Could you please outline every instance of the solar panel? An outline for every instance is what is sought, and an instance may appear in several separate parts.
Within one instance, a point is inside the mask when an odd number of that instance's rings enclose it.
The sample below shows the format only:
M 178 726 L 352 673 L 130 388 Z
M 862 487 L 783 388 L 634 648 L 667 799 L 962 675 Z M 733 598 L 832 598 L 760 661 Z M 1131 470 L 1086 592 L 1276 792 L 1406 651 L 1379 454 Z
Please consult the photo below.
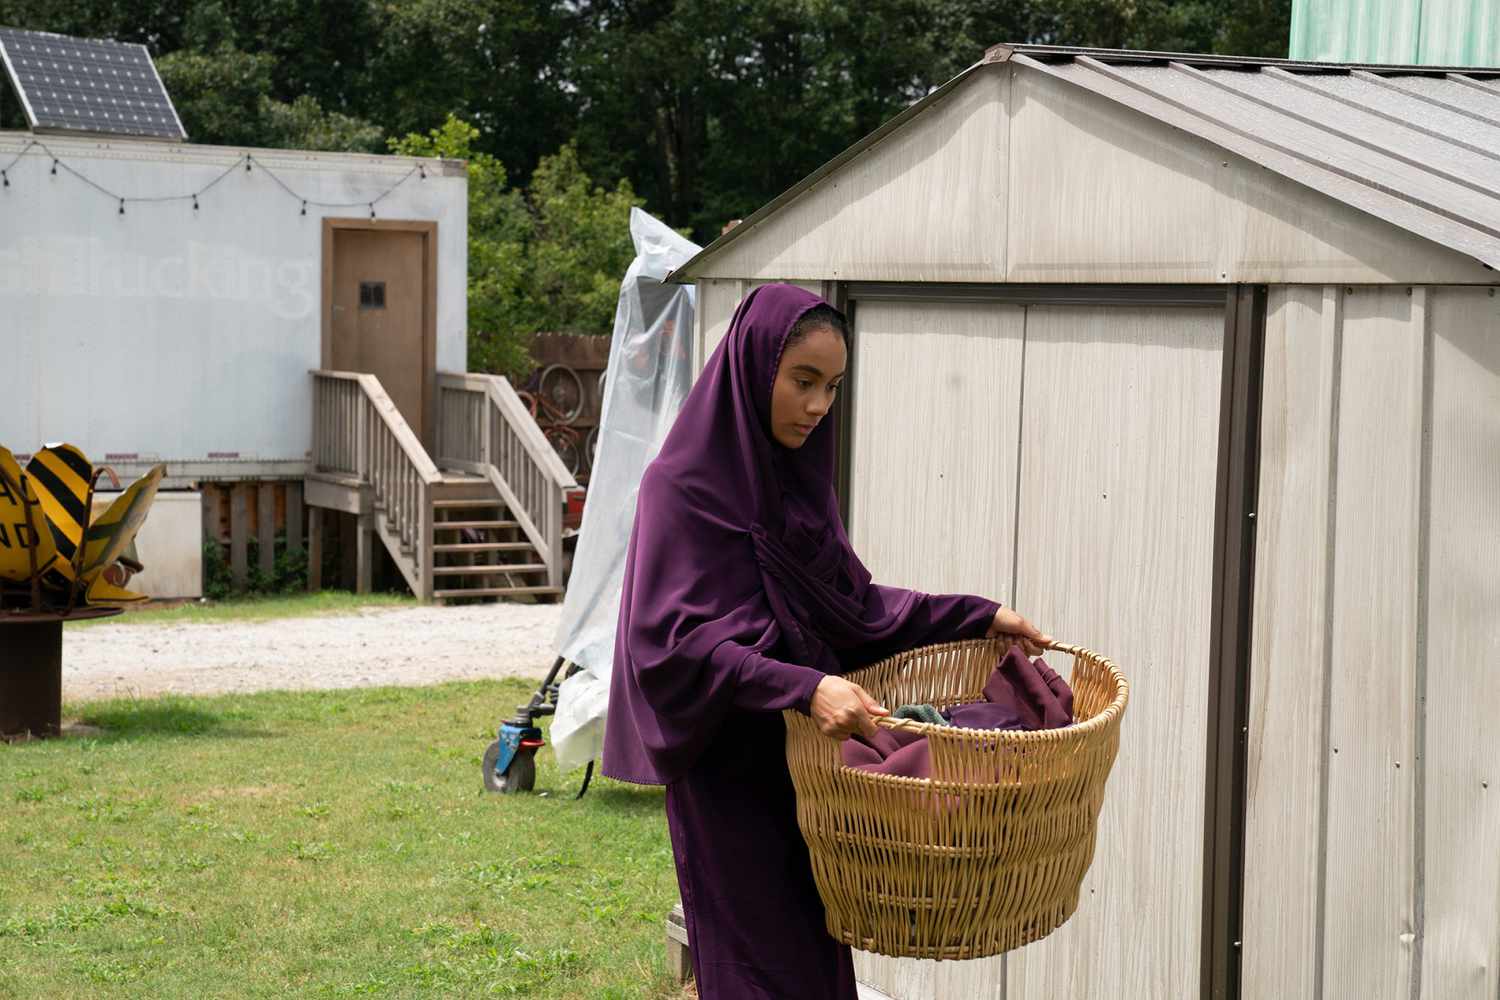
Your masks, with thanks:
M 140 45 L 0 27 L 0 56 L 33 129 L 184 139 L 186 134 L 146 48 Z

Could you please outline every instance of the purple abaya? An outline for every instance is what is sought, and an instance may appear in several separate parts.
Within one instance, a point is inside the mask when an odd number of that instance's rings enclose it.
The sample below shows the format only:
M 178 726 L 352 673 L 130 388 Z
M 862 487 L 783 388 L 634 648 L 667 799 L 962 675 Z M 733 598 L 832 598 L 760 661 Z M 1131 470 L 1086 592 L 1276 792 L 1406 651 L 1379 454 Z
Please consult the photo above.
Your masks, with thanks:
M 785 762 L 783 709 L 808 711 L 814 689 L 827 673 L 842 672 L 916 645 L 983 635 L 999 605 L 967 595 L 930 595 L 875 585 L 848 543 L 833 488 L 835 432 L 830 414 L 800 450 L 777 445 L 769 430 L 772 387 L 787 335 L 798 318 L 823 300 L 791 285 L 766 285 L 746 297 L 686 401 L 658 456 L 643 478 L 625 570 L 603 759 L 603 773 L 620 780 L 667 785 L 667 812 L 700 997 L 704 1000 L 851 1000 L 856 996 L 849 949 L 828 937 L 804 842 L 796 826 L 794 792 Z

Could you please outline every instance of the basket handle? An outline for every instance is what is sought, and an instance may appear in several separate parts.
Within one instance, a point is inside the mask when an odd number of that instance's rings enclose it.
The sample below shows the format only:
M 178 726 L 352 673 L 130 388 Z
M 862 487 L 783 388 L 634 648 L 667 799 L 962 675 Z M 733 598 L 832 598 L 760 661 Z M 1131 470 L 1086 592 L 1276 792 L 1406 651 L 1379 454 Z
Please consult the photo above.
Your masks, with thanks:
M 871 716 L 872 721 L 879 727 L 891 730 L 910 732 L 920 734 L 931 728 L 931 724 L 909 719 L 898 719 L 888 716 Z M 1041 644 L 1044 649 L 1062 652 L 1077 657 L 1083 648 L 1074 645 L 1054 640 L 1052 642 Z M 997 640 L 1014 637 L 1005 634 L 991 638 Z

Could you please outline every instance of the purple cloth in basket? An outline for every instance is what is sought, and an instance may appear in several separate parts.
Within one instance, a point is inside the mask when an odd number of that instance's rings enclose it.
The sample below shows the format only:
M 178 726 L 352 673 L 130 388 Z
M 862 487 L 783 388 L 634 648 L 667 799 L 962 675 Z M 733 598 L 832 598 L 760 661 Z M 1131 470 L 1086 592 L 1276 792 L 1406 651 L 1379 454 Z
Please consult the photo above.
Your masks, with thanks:
M 1012 646 L 1004 655 L 983 688 L 984 700 L 955 706 L 942 713 L 954 726 L 973 729 L 1037 730 L 1063 727 L 1073 722 L 1073 694 L 1068 684 L 1041 659 L 1028 660 L 1019 646 Z M 878 773 L 921 778 L 931 777 L 931 754 L 925 735 L 879 728 L 873 740 L 856 735 L 842 743 L 841 754 L 844 765 Z

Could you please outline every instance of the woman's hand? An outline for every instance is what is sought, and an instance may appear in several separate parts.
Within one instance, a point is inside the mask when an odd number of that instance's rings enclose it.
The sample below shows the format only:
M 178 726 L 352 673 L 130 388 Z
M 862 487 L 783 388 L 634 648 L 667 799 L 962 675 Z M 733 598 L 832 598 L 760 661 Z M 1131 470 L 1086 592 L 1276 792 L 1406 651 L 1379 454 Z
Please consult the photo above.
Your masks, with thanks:
M 870 739 L 876 734 L 876 727 L 870 717 L 888 715 L 888 710 L 882 706 L 860 686 L 835 675 L 828 675 L 817 685 L 810 704 L 810 714 L 824 735 L 841 741 L 858 732 Z
M 1044 634 L 1018 613 L 1002 606 L 997 612 L 986 634 L 987 638 L 1005 635 L 1012 637 L 1021 644 L 1028 656 L 1039 656 L 1045 647 L 1053 642 L 1052 637 Z

